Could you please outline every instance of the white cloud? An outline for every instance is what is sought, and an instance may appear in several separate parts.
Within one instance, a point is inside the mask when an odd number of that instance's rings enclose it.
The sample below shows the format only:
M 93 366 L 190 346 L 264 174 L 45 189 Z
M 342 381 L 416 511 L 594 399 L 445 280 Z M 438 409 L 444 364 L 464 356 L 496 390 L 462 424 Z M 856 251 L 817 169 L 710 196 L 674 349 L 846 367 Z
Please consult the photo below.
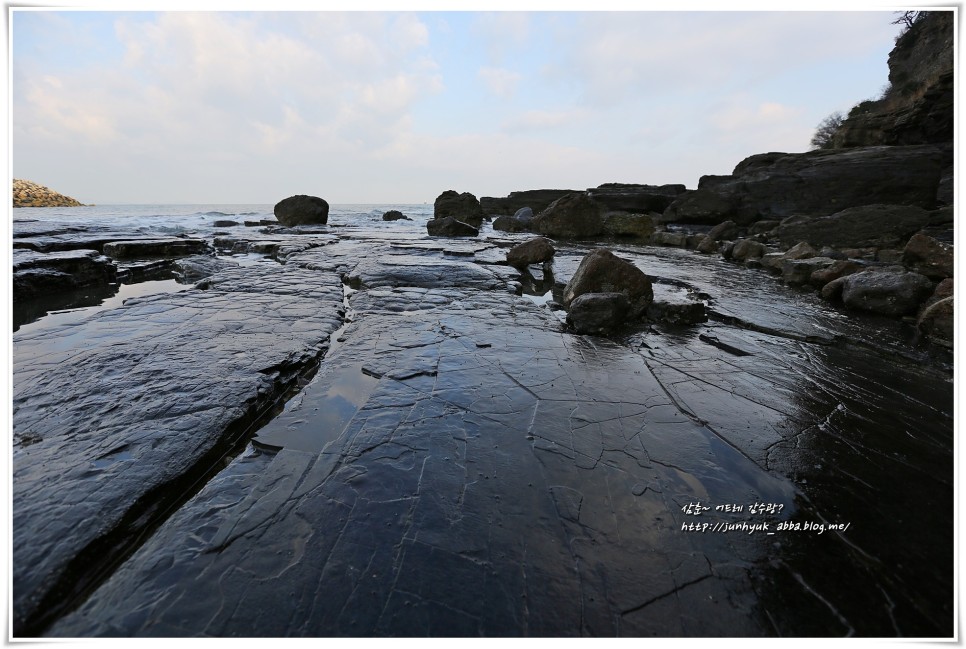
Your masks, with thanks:
M 15 137 L 26 162 L 44 138 L 67 158 L 83 158 L 89 145 L 110 146 L 117 157 L 104 165 L 156 164 L 160 160 L 188 159 L 195 165 L 233 161 L 260 166 L 271 163 L 270 159 L 256 161 L 253 156 L 289 156 L 296 150 L 306 165 L 322 157 L 364 146 L 369 151 L 388 145 L 416 101 L 441 89 L 439 70 L 426 49 L 428 31 L 416 16 L 405 14 L 244 14 L 175 12 L 149 16 L 124 13 L 114 26 L 124 56 L 113 65 L 95 62 L 66 74 L 35 74 L 29 60 L 15 62 Z M 316 42 L 311 35 L 324 34 L 324 41 Z
M 555 38 L 566 55 L 549 69 L 552 76 L 579 84 L 583 90 L 583 101 L 589 104 L 611 104 L 640 93 L 702 92 L 760 82 L 764 79 L 793 74 L 797 68 L 868 50 L 871 44 L 882 43 L 892 31 L 887 12 L 881 12 L 881 29 L 869 29 L 870 14 L 840 13 L 831 18 L 829 13 L 799 12 L 764 13 L 725 12 L 717 13 L 627 12 L 580 14 L 575 27 L 558 31 Z
M 518 84 L 522 78 L 520 74 L 503 68 L 485 67 L 481 67 L 478 72 L 478 76 L 484 83 L 490 92 L 499 97 L 504 98 L 508 98 L 512 97 Z

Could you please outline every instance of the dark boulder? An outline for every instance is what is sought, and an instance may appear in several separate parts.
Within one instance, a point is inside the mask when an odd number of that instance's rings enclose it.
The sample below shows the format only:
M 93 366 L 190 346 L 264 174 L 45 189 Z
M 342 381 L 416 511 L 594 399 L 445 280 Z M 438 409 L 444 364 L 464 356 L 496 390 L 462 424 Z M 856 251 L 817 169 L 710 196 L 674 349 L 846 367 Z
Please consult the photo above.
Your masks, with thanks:
M 950 277 L 941 281 L 930 298 L 922 306 L 917 323 L 918 330 L 932 341 L 945 346 L 952 347 L 953 337 L 953 307 L 954 279 Z
M 933 292 L 933 283 L 926 277 L 920 274 L 910 272 L 898 273 L 868 270 L 848 275 L 845 279 L 842 290 L 842 300 L 849 308 L 891 316 L 903 316 L 915 312 L 920 303 Z
M 917 327 L 920 332 L 934 342 L 952 348 L 954 335 L 954 297 L 947 297 L 933 304 L 924 310 L 917 320 Z
M 232 227 L 240 225 L 239 222 L 231 220 L 224 219 L 222 220 L 217 220 L 213 222 L 213 227 L 219 228 L 226 227 Z
M 384 221 L 407 220 L 413 220 L 397 210 L 389 210 L 383 214 L 382 219 Z
M 736 223 L 732 221 L 725 221 L 713 227 L 707 234 L 707 238 L 715 241 L 731 239 L 738 233 L 738 227 Z
M 483 220 L 483 214 L 480 203 L 474 195 L 468 192 L 458 193 L 453 190 L 447 190 L 437 197 L 434 203 L 434 219 L 442 219 L 448 217 L 453 217 L 457 220 L 477 228 L 481 227 Z
M 515 212 L 512 216 L 508 215 L 502 215 L 493 220 L 493 229 L 502 231 L 513 232 L 517 232 L 528 231 L 533 217 L 533 212 L 531 208 L 527 207 L 522 207 Z
M 749 239 L 741 239 L 736 242 L 731 252 L 732 259 L 739 261 L 746 261 L 750 259 L 756 259 L 760 258 L 766 253 L 767 249 L 762 243 Z
M 478 228 L 464 222 L 458 220 L 452 216 L 442 218 L 434 219 L 427 222 L 427 231 L 432 236 L 465 237 L 473 237 L 478 236 L 479 232 Z
M 820 294 L 823 299 L 831 301 L 839 300 L 841 299 L 844 286 L 848 276 L 842 276 L 829 281 L 820 289 Z
M 787 250 L 782 257 L 783 260 L 795 260 L 811 258 L 816 256 L 817 254 L 816 250 L 806 242 L 800 241 Z
M 794 216 L 784 219 L 777 229 L 777 235 L 783 244 L 788 245 L 805 240 L 814 246 L 834 246 L 840 248 L 875 247 L 893 247 L 901 245 L 913 234 L 928 224 L 930 219 L 930 211 L 914 206 L 874 204 L 845 209 L 828 216 Z
M 825 268 L 818 269 L 813 271 L 809 279 L 809 283 L 818 288 L 823 287 L 830 282 L 840 277 L 843 277 L 859 271 L 864 267 L 859 263 L 852 260 L 836 260 Z
M 604 249 L 596 249 L 583 258 L 576 271 L 564 289 L 563 304 L 567 308 L 573 300 L 586 293 L 605 293 L 616 292 L 624 294 L 628 301 L 629 307 L 628 317 L 637 319 L 641 316 L 653 299 L 653 291 L 650 279 L 641 270 L 631 263 L 614 255 L 611 251 Z
M 591 237 L 603 234 L 604 230 L 601 206 L 582 192 L 574 192 L 566 195 L 555 201 L 531 221 L 531 229 L 535 232 L 555 238 L 572 239 Z
M 698 251 L 704 253 L 711 253 L 717 251 L 719 247 L 718 242 L 725 239 L 729 239 L 735 236 L 738 230 L 737 224 L 733 221 L 728 220 L 718 224 L 711 229 L 697 247 Z
M 532 264 L 544 263 L 552 260 L 555 253 L 555 249 L 550 241 L 543 237 L 537 237 L 515 246 L 508 251 L 506 256 L 508 264 L 518 268 L 522 268 Z
M 329 205 L 324 199 L 318 197 L 305 195 L 296 195 L 284 199 L 275 205 L 274 213 L 279 223 L 285 226 L 292 226 L 308 224 L 327 224 Z
M 514 232 L 523 232 L 528 231 L 528 225 L 512 216 L 506 215 L 501 215 L 493 220 L 492 226 L 495 231 Z
M 910 238 L 903 251 L 901 259 L 903 264 L 909 269 L 934 279 L 941 279 L 953 276 L 954 266 L 954 256 L 952 247 L 922 233 L 917 233 Z
M 786 284 L 793 285 L 803 285 L 809 283 L 813 273 L 823 270 L 831 266 L 835 261 L 825 257 L 810 257 L 805 259 L 788 259 L 782 262 L 782 279 Z
M 628 298 L 623 293 L 615 292 L 605 293 L 586 293 L 579 296 L 572 301 L 569 307 L 566 320 L 576 333 L 597 335 L 610 333 L 618 328 L 626 321 L 629 310 Z
M 533 210 L 529 207 L 522 207 L 513 214 L 513 218 L 527 225 L 528 226 L 534 215 Z

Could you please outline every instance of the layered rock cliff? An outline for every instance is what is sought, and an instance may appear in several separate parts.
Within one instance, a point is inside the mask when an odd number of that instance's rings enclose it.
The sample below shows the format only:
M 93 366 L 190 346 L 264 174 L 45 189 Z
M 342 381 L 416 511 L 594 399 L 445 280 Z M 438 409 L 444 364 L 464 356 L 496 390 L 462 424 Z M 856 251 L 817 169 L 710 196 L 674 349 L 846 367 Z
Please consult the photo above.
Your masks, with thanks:
M 831 148 L 846 148 L 862 146 L 927 144 L 951 142 L 953 135 L 954 95 L 953 59 L 954 49 L 953 12 L 948 11 L 919 12 L 915 21 L 897 40 L 888 60 L 890 86 L 881 99 L 863 102 L 854 107 L 831 139 Z

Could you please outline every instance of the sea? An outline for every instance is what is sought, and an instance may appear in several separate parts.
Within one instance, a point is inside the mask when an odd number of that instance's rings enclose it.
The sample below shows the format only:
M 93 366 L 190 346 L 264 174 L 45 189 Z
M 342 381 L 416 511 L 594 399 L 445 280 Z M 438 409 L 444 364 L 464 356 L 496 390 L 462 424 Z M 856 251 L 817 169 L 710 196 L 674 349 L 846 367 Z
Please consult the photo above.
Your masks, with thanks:
M 274 204 L 167 204 L 122 205 L 118 204 L 75 207 L 19 208 L 12 209 L 12 235 L 16 238 L 60 230 L 106 230 L 168 237 L 181 235 L 211 240 L 216 236 L 249 235 L 253 229 L 244 223 L 275 219 Z M 179 282 L 168 273 L 156 275 L 137 281 L 122 282 L 107 288 L 89 288 L 13 306 L 13 331 L 29 332 L 79 321 L 99 311 L 121 305 L 126 299 L 190 288 L 192 284 Z M 374 237 L 413 238 L 426 235 L 425 223 L 433 217 L 433 203 L 417 204 L 331 204 L 327 227 L 331 233 L 350 235 L 354 231 Z M 262 255 L 233 255 L 232 260 L 241 263 L 277 263 Z M 384 221 L 381 216 L 389 210 L 397 210 L 413 220 Z M 234 221 L 239 225 L 215 227 L 215 221 Z
M 67 223 L 85 226 L 131 229 L 141 232 L 168 236 L 189 233 L 201 237 L 209 236 L 216 230 L 222 233 L 226 228 L 213 226 L 215 220 L 252 221 L 274 219 L 274 204 L 146 204 L 142 205 L 94 205 L 78 207 L 13 208 L 13 223 L 30 221 Z M 418 204 L 330 204 L 329 225 L 336 227 L 345 226 L 363 226 L 369 228 L 398 230 L 400 225 L 410 225 L 425 232 L 425 222 L 433 216 L 433 205 L 428 203 Z M 412 222 L 384 222 L 381 215 L 393 208 L 412 218 Z

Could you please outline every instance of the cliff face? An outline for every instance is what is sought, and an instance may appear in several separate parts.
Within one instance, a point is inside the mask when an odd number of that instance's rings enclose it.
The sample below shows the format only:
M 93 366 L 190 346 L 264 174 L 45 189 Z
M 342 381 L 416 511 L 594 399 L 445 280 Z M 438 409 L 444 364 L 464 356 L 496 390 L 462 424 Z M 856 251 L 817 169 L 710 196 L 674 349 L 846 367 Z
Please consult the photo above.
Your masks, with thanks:
M 12 193 L 13 197 L 13 207 L 69 207 L 82 206 L 83 204 L 72 198 L 58 193 L 48 188 L 28 180 L 13 179 Z
M 953 137 L 954 98 L 953 81 L 953 11 L 930 11 L 923 14 L 898 40 L 888 59 L 890 88 L 882 99 L 864 102 L 854 107 L 831 140 L 832 148 L 848 148 L 861 146 L 930 144 L 951 142 Z

